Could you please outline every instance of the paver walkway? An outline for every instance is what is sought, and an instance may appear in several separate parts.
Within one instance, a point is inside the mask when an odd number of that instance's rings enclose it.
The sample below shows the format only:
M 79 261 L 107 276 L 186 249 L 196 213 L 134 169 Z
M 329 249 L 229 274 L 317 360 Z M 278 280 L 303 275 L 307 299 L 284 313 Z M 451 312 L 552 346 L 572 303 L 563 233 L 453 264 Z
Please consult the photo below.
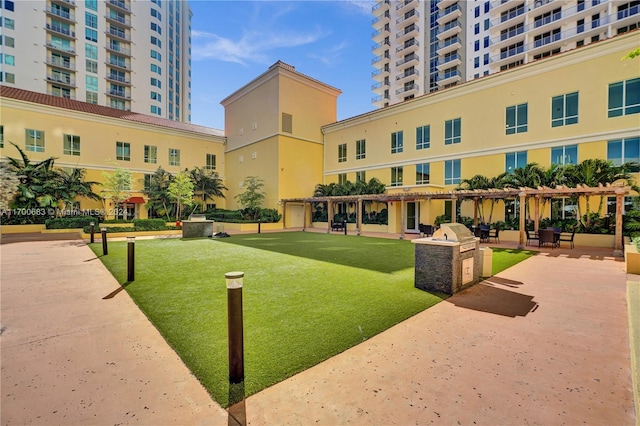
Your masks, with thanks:
M 81 239 L 68 241 L 18 242 L 1 246 L 1 399 L 1 425 L 114 425 L 119 424 L 174 425 L 227 424 L 227 412 L 217 405 L 124 291 L 109 299 L 102 299 L 121 287 Z
M 325 362 L 257 394 L 231 410 L 234 416 L 250 425 L 419 424 L 596 424 L 634 425 L 634 415 L 623 263 L 608 256 L 611 251 L 554 250 L 549 250 L 439 304 Z M 84 243 L 77 241 L 15 242 L 1 247 L 1 424 L 74 424 L 219 425 L 235 423 L 208 395 L 124 291 L 107 300 L 102 299 L 120 287 Z

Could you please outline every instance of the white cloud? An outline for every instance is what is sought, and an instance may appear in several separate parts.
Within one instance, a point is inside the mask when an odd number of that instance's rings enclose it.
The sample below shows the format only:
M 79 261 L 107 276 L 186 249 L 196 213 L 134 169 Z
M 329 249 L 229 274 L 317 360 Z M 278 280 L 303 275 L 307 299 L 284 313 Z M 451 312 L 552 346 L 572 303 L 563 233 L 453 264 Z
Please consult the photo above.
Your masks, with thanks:
M 350 43 L 345 40 L 336 45 L 330 47 L 326 49 L 321 53 L 309 53 L 308 57 L 323 63 L 326 65 L 331 66 L 336 65 L 339 61 L 342 51 L 349 47 Z
M 212 59 L 243 64 L 254 62 L 266 64 L 271 62 L 268 55 L 270 51 L 280 48 L 288 48 L 311 44 L 325 36 L 320 30 L 309 33 L 287 33 L 255 32 L 247 32 L 238 40 L 233 40 L 211 33 L 193 30 L 192 35 L 193 41 L 192 54 L 193 60 Z
M 338 2 L 349 8 L 363 14 L 370 16 L 372 12 L 372 7 L 377 3 L 376 1 L 362 0 L 342 0 Z

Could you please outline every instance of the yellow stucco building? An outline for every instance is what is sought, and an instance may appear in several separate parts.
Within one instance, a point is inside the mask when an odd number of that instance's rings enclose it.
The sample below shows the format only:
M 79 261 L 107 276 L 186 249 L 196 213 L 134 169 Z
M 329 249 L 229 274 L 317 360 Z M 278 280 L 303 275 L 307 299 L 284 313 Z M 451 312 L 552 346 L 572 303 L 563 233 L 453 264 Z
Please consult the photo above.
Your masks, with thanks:
M 160 166 L 173 174 L 194 166 L 218 171 L 228 189 L 225 199 L 214 200 L 218 207 L 237 209 L 234 197 L 243 191 L 243 180 L 250 175 L 265 180 L 265 207 L 280 209 L 285 218 L 284 227 L 310 226 L 310 205 L 290 201 L 283 210 L 281 200 L 311 197 L 316 184 L 377 178 L 387 185 L 387 193 L 450 191 L 462 180 L 480 174 L 491 177 L 535 161 L 544 168 L 554 164 L 576 163 L 588 158 L 602 158 L 618 162 L 638 161 L 640 138 L 640 59 L 620 60 L 638 45 L 638 32 L 631 32 L 447 89 L 337 122 L 336 107 L 339 90 L 296 71 L 294 67 L 280 62 L 220 102 L 225 108 L 225 131 L 136 114 L 1 86 L 0 125 L 0 157 L 19 155 L 10 142 L 18 144 L 33 160 L 56 157 L 56 166 L 85 168 L 88 180 L 103 181 L 105 175 L 119 167 L 131 170 L 133 178 L 128 206 L 136 217 L 145 218 L 144 176 L 152 173 Z M 419 200 L 390 204 L 388 232 L 417 232 L 418 223 L 430 223 L 452 206 L 443 200 Z M 81 208 L 104 208 L 100 203 L 82 199 Z M 492 219 L 502 221 L 509 210 L 497 209 Z M 469 216 L 472 206 L 464 203 L 462 214 Z

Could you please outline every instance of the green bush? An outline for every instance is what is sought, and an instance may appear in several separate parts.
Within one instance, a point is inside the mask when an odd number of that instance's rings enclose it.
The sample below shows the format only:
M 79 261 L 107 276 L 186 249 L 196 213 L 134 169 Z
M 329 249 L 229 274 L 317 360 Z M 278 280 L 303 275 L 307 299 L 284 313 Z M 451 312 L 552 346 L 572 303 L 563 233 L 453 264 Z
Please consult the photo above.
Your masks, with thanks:
M 165 219 L 136 219 L 133 221 L 135 230 L 145 231 L 156 230 L 165 230 Z
M 89 216 L 79 216 L 77 217 L 67 217 L 47 219 L 45 223 L 47 229 L 72 229 L 88 227 L 90 224 L 90 222 L 94 222 L 97 227 L 99 222 L 98 218 Z

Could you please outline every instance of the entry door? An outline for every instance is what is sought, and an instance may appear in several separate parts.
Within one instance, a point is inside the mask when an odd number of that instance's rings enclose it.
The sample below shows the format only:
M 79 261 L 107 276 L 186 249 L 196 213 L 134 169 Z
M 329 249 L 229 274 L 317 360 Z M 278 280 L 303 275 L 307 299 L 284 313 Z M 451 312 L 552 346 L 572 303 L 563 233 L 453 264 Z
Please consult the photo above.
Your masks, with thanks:
M 411 202 L 406 202 L 406 222 L 405 220 L 406 225 L 405 232 L 412 233 L 419 233 L 419 202 Z

